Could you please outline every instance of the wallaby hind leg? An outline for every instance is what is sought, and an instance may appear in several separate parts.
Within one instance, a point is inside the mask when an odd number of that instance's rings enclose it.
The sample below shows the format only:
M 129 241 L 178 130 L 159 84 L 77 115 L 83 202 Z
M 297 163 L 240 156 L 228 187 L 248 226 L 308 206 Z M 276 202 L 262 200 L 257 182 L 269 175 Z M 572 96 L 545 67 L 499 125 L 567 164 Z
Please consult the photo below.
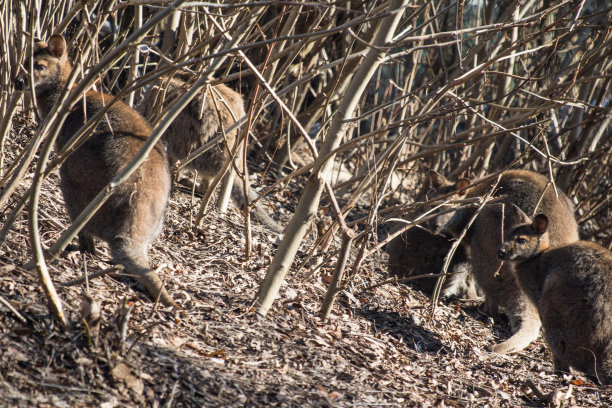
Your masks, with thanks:
M 612 385 L 612 361 L 605 361 L 610 360 L 609 358 L 599 363 L 600 363 L 600 367 L 597 368 L 597 375 L 599 382 L 603 385 Z
M 109 243 L 112 256 L 114 261 L 124 266 L 124 273 L 131 275 L 139 283 L 144 286 L 154 300 L 159 299 L 162 304 L 166 306 L 172 306 L 178 310 L 184 309 L 175 302 L 171 295 L 167 291 L 158 275 L 149 266 L 149 260 L 145 250 L 149 244 L 137 243 L 133 240 L 124 238 L 117 238 Z
M 559 375 L 568 374 L 570 373 L 570 367 L 566 360 L 558 358 L 553 356 L 553 364 L 555 372 Z

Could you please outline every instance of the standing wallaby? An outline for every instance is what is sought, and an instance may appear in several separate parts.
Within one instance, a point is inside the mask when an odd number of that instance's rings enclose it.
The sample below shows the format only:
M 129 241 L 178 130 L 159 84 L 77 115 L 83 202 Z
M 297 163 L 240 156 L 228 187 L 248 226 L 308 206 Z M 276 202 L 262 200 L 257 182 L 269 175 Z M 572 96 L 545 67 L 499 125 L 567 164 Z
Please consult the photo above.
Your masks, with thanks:
M 146 160 L 117 190 L 89 221 L 78 235 L 81 251 L 95 251 L 94 236 L 108 243 L 114 261 L 123 265 L 126 273 L 131 275 L 146 288 L 154 299 L 159 298 L 163 304 L 180 308 L 166 291 L 156 273 L 150 269 L 147 251 L 150 244 L 161 229 L 171 183 L 165 150 L 162 144 L 158 143 Z M 118 101 L 113 104 L 88 140 L 67 158 L 60 168 L 60 186 L 69 215 L 73 220 L 138 152 L 152 131 L 143 117 L 125 104 Z M 33 84 L 40 116 L 45 118 L 62 93 L 72 70 L 67 54 L 67 43 L 61 35 L 52 35 L 47 43 L 36 41 L 33 52 Z M 57 151 L 97 112 L 112 101 L 113 97 L 100 92 L 90 91 L 76 105 L 67 118 L 55 143 Z M 26 90 L 31 82 L 23 70 L 14 80 L 17 90 Z
M 389 256 L 388 267 L 391 274 L 401 278 L 430 274 L 438 274 L 442 272 L 445 259 L 453 243 L 446 236 L 436 235 L 420 227 L 414 227 L 407 230 L 388 243 L 387 250 Z M 441 290 L 441 296 L 446 298 L 466 296 L 470 298 L 476 298 L 476 291 L 467 254 L 463 246 L 459 246 L 455 252 L 448 269 L 448 273 Z M 413 280 L 411 286 L 430 295 L 433 293 L 438 277 L 432 277 Z
M 167 147 L 169 163 L 171 167 L 184 160 L 193 152 L 220 134 L 222 127 L 226 136 L 220 142 L 187 164 L 184 168 L 197 175 L 198 183 L 196 191 L 202 195 L 208 191 L 211 182 L 223 168 L 224 164 L 230 159 L 230 153 L 238 137 L 238 129 L 228 130 L 245 115 L 243 96 L 222 83 L 204 90 L 183 109 L 164 133 L 163 139 Z M 162 77 L 146 94 L 139 108 L 145 117 L 158 115 L 168 102 L 185 93 L 187 89 L 187 83 L 177 77 L 168 78 Z M 276 232 L 281 232 L 282 228 L 269 216 L 262 205 L 256 205 L 255 212 L 257 218 Z M 232 190 L 232 195 L 241 206 L 244 202 L 243 191 L 241 181 L 236 178 Z M 257 193 L 250 188 L 249 200 L 257 198 Z M 242 149 L 238 149 L 237 157 L 242 157 Z
M 531 221 L 525 213 L 514 205 L 509 208 L 512 232 L 498 251 L 499 258 L 514 263 L 514 273 L 521 288 L 538 310 L 544 329 L 544 336 L 553 355 L 554 366 L 557 371 L 568 372 L 572 368 L 597 377 L 602 384 L 612 385 L 612 296 L 612 253 L 596 243 L 584 241 L 553 247 L 550 239 L 549 220 L 545 214 L 539 214 Z
M 577 241 L 579 237 L 572 204 L 565 194 L 560 191 L 558 197 L 546 177 L 534 172 L 522 170 L 510 170 L 502 173 L 498 183 L 496 177 L 467 189 L 464 194 L 466 198 L 482 197 L 495 186 L 494 196 L 501 198 L 496 203 L 488 204 L 484 207 L 468 231 L 464 240 L 471 256 L 472 272 L 478 286 L 485 293 L 485 311 L 494 315 L 501 306 L 507 315 L 514 334 L 507 340 L 492 347 L 492 351 L 500 353 L 522 350 L 538 337 L 541 325 L 536 309 L 519 288 L 510 266 L 500 262 L 497 257 L 497 251 L 504 239 L 504 233 L 510 233 L 510 223 L 504 212 L 513 203 L 527 213 L 544 212 L 550 215 L 549 232 L 551 245 L 560 245 Z M 475 208 L 459 209 L 443 229 L 457 237 L 475 213 Z M 443 184 L 452 184 L 445 180 Z

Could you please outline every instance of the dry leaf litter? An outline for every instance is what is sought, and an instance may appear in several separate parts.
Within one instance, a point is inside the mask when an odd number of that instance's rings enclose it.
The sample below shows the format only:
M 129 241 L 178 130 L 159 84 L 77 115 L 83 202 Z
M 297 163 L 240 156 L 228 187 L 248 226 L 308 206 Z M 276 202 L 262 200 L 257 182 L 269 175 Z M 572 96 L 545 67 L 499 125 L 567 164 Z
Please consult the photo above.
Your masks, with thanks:
M 30 258 L 26 218 L 20 217 L 0 250 L 0 296 L 11 304 L 19 315 L 0 303 L 0 406 L 23 407 L 197 407 L 201 406 L 358 407 L 518 407 L 603 407 L 612 406 L 611 388 L 597 386 L 586 378 L 554 375 L 550 354 L 541 338 L 522 352 L 499 356 L 488 352 L 486 346 L 509 335 L 506 322 L 485 317 L 478 312 L 478 302 L 448 301 L 432 309 L 430 299 L 402 284 L 389 284 L 364 292 L 364 288 L 387 279 L 384 251 L 368 259 L 347 289 L 338 298 L 329 322 L 320 321 L 318 313 L 334 263 L 333 257 L 314 273 L 308 268 L 290 273 L 273 308 L 264 320 L 254 316 L 253 298 L 274 254 L 279 237 L 253 222 L 253 257 L 245 260 L 243 220 L 235 209 L 223 215 L 210 211 L 201 229 L 194 230 L 190 223 L 197 211 L 198 199 L 193 209 L 190 195 L 174 188 L 164 229 L 149 252 L 169 291 L 189 310 L 186 319 L 156 304 L 132 281 L 107 275 L 89 281 L 92 299 L 101 302 L 99 330 L 84 322 L 82 312 L 84 285 L 57 287 L 73 327 L 63 331 L 47 316 L 46 302 L 35 273 L 18 267 Z M 45 182 L 41 202 L 41 234 L 45 246 L 53 243 L 68 224 L 56 173 Z M 103 246 L 96 256 L 67 253 L 49 266 L 56 284 L 83 277 L 84 261 L 90 273 L 111 267 L 108 251 Z M 300 179 L 285 190 L 272 193 L 268 199 L 279 222 L 287 222 L 300 191 Z M 20 115 L 14 121 L 14 136 L 8 143 L 6 164 L 15 159 L 10 155 L 23 147 L 35 128 Z M 313 232 L 303 244 L 297 263 L 304 259 L 315 237 Z M 17 196 L 25 191 L 31 180 L 26 178 Z

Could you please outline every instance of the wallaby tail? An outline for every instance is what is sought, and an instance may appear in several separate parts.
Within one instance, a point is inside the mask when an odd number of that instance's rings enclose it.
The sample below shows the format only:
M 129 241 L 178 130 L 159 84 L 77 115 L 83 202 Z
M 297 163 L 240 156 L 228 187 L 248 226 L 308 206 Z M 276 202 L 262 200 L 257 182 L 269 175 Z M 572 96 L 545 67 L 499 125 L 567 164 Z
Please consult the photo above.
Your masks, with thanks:
M 282 233 L 284 228 L 278 223 L 268 214 L 269 210 L 265 208 L 260 199 L 255 205 L 254 214 L 257 219 L 273 231 L 277 233 Z M 237 176 L 234 180 L 232 191 L 232 196 L 240 207 L 241 209 L 244 204 L 244 198 L 242 182 Z M 249 186 L 248 190 L 249 196 L 249 203 L 259 197 L 259 193 Z
M 540 332 L 541 322 L 537 316 L 523 315 L 521 318 L 519 329 L 507 340 L 501 343 L 492 346 L 491 351 L 502 354 L 512 352 L 519 351 L 525 348 L 537 338 Z

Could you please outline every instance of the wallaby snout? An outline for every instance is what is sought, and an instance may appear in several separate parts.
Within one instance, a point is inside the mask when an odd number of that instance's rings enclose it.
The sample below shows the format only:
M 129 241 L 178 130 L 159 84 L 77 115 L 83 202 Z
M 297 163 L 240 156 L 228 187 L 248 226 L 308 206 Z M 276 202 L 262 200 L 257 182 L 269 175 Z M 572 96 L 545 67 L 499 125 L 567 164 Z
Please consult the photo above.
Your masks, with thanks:
M 13 81 L 15 87 L 17 91 L 22 91 L 26 90 L 26 86 L 27 82 L 25 76 L 22 72 L 15 77 Z
M 502 248 L 500 248 L 497 252 L 498 258 L 501 260 L 506 260 L 507 258 L 507 253 L 506 249 Z

